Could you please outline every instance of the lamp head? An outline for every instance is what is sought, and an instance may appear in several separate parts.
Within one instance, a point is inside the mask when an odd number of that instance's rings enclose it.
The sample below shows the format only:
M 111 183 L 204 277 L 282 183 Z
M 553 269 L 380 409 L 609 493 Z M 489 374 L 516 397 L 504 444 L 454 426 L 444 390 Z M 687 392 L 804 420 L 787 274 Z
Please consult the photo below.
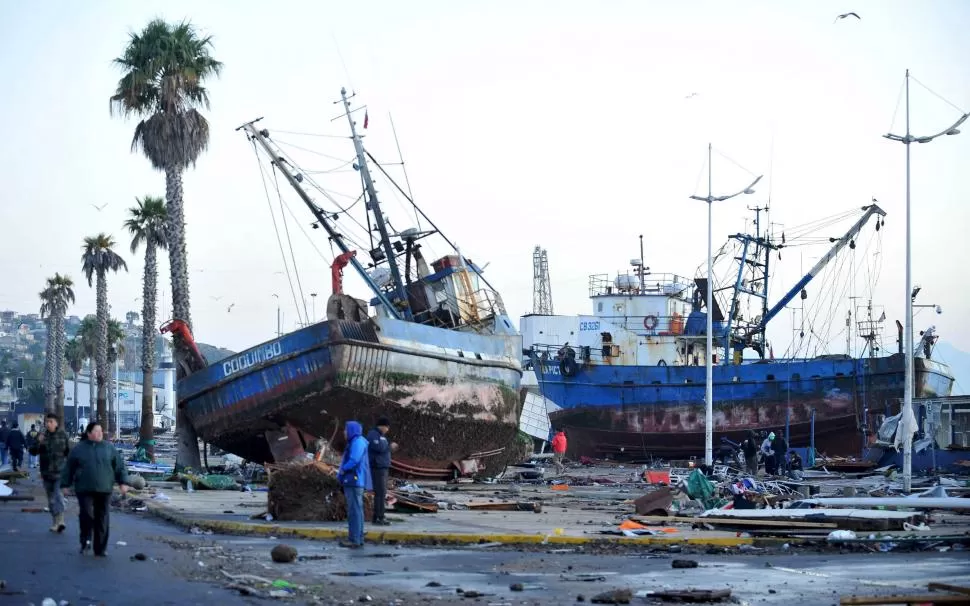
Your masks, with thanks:
M 951 136 L 960 134 L 961 131 L 957 128 L 953 128 L 945 133 L 947 135 Z
M 940 305 L 936 305 L 935 308 L 936 313 L 938 314 L 942 314 L 942 308 Z

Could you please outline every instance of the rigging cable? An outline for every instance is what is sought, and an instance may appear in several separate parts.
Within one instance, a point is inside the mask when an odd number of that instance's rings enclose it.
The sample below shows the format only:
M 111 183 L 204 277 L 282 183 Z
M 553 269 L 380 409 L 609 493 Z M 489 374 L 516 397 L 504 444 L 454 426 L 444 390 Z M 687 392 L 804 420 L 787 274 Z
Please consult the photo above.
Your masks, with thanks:
M 284 230 L 286 234 L 295 276 L 304 310 L 304 318 L 310 318 L 306 306 L 306 298 L 303 289 L 293 249 L 292 241 L 289 230 L 288 225 L 284 211 L 284 205 L 278 181 L 278 176 L 275 163 L 273 166 L 273 174 L 276 191 L 279 200 L 281 211 L 281 219 L 284 225 Z
M 282 258 L 284 263 L 284 267 L 296 310 L 298 318 L 301 322 L 299 307 L 288 264 L 286 258 L 279 232 L 266 181 L 264 168 L 261 161 L 255 140 L 251 140 L 259 169 L 268 205 L 271 215 Z

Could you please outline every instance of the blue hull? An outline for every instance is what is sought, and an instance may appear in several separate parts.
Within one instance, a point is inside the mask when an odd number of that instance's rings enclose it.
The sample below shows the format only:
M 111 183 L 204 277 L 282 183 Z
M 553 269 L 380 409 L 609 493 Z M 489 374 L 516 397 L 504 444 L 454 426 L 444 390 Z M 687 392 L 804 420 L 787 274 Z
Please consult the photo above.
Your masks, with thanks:
M 519 335 L 482 335 L 426 326 L 397 320 L 376 318 L 361 322 L 337 320 L 316 324 L 259 345 L 189 376 L 177 383 L 179 402 L 203 439 L 227 451 L 260 463 L 289 459 L 315 449 L 318 437 L 328 440 L 335 448 L 343 447 L 343 424 L 350 419 L 370 425 L 381 416 L 389 416 L 400 449 L 396 455 L 398 471 L 420 475 L 427 470 L 448 470 L 456 460 L 481 459 L 487 464 L 504 464 L 505 455 L 511 456 L 521 405 L 518 391 L 522 372 L 517 356 L 522 344 Z
M 887 357 L 855 360 L 839 356 L 790 361 L 767 361 L 738 365 L 714 366 L 714 421 L 715 445 L 723 436 L 738 441 L 749 430 L 783 431 L 788 424 L 794 445 L 807 445 L 814 414 L 817 447 L 829 454 L 860 454 L 864 432 L 871 435 L 879 425 L 879 415 L 894 414 L 903 395 L 904 373 L 902 354 Z M 701 366 L 641 366 L 581 365 L 575 377 L 563 377 L 556 361 L 545 362 L 537 374 L 541 393 L 563 408 L 551 414 L 554 425 L 566 427 L 572 456 L 637 455 L 688 456 L 703 454 L 705 435 L 705 368 Z M 947 396 L 952 389 L 953 379 L 945 365 L 917 357 L 916 364 L 915 397 Z

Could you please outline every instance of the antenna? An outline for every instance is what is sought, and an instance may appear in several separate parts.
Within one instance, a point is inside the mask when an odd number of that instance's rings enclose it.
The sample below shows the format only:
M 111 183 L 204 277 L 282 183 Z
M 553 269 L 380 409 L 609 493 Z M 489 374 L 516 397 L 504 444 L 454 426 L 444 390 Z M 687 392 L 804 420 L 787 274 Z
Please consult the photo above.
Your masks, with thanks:
M 533 256 L 534 274 L 533 313 L 541 315 L 554 315 L 552 300 L 547 251 L 536 245 Z

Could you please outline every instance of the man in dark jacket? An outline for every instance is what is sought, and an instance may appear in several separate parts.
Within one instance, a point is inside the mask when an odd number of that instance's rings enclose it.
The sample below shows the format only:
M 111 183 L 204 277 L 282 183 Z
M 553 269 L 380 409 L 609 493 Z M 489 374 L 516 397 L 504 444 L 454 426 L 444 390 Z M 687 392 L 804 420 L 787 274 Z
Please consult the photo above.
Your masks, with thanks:
M 53 522 L 50 528 L 52 532 L 63 532 L 66 527 L 64 520 L 64 502 L 61 487 L 61 475 L 70 451 L 68 438 L 65 432 L 60 428 L 56 414 L 48 413 L 45 418 L 45 431 L 37 436 L 35 444 L 30 447 L 30 455 L 39 456 L 39 464 Z
M 771 448 L 774 453 L 776 472 L 779 475 L 785 475 L 787 471 L 787 461 L 788 445 L 783 435 L 779 432 L 774 438 L 772 442 Z
M 6 440 L 10 431 L 6 420 L 0 420 L 0 466 L 6 466 L 8 455 L 8 450 L 6 444 Z
M 20 431 L 18 423 L 14 422 L 6 439 L 6 445 L 10 454 L 12 468 L 14 472 L 18 471 L 23 462 L 23 458 L 26 441 L 24 434 Z
M 103 440 L 103 430 L 99 422 L 89 422 L 85 431 L 86 437 L 71 451 L 60 478 L 64 493 L 73 485 L 78 499 L 81 551 L 82 555 L 91 544 L 92 531 L 94 556 L 105 557 L 109 534 L 109 518 L 110 500 L 114 483 L 118 483 L 122 495 L 126 495 L 128 478 L 125 463 L 118 451 L 111 443 Z
M 389 525 L 385 518 L 386 495 L 389 470 L 391 463 L 391 452 L 397 447 L 396 443 L 389 443 L 386 436 L 390 427 L 390 421 L 385 417 L 381 417 L 375 427 L 367 434 L 369 462 L 374 490 L 374 506 L 372 523 L 376 525 Z
M 746 438 L 741 444 L 741 449 L 744 455 L 745 461 L 745 470 L 747 474 L 756 478 L 758 473 L 758 456 L 759 446 L 757 436 L 753 430 L 749 430 Z
M 32 468 L 37 467 L 38 463 L 37 458 L 33 451 L 36 444 L 39 433 L 36 427 L 36 424 L 31 424 L 30 428 L 26 436 L 26 445 L 28 453 L 28 468 Z

